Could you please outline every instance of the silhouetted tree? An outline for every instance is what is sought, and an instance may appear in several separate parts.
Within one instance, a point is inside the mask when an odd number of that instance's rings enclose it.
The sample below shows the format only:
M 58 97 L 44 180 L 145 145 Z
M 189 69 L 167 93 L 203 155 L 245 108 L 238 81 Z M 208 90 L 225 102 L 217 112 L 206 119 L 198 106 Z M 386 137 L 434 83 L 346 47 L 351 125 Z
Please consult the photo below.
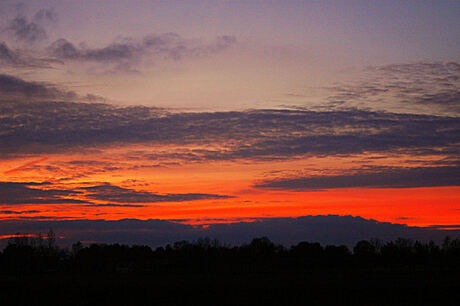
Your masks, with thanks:
M 369 241 L 363 240 L 362 240 L 357 243 L 353 249 L 353 254 L 360 257 L 365 258 L 374 257 L 377 253 L 376 247 Z
M 84 247 L 81 242 L 74 243 L 70 251 L 57 247 L 54 233 L 51 229 L 44 240 L 40 235 L 33 237 L 18 234 L 11 238 L 0 256 L 0 271 L 19 273 L 70 271 L 122 273 L 148 271 L 158 273 L 201 273 L 231 271 L 238 271 L 238 273 L 255 272 L 295 271 L 305 269 L 309 271 L 325 269 L 340 269 L 345 266 L 368 268 L 378 265 L 385 270 L 394 267 L 417 267 L 417 269 L 458 269 L 460 265 L 460 240 L 446 238 L 440 247 L 432 241 L 426 243 L 402 238 L 385 243 L 373 240 L 363 240 L 354 245 L 353 255 L 346 246 L 328 245 L 324 248 L 320 243 L 301 242 L 287 250 L 266 237 L 255 238 L 248 244 L 232 247 L 223 245 L 219 241 L 208 238 L 201 238 L 192 242 L 182 241 L 152 250 L 149 246 L 110 244 L 92 244 Z
M 54 249 L 56 245 L 56 236 L 53 230 L 51 229 L 50 229 L 47 234 L 47 241 L 48 249 Z
M 81 242 L 79 241 L 73 244 L 72 245 L 72 256 L 76 257 L 78 253 L 82 250 L 83 246 Z

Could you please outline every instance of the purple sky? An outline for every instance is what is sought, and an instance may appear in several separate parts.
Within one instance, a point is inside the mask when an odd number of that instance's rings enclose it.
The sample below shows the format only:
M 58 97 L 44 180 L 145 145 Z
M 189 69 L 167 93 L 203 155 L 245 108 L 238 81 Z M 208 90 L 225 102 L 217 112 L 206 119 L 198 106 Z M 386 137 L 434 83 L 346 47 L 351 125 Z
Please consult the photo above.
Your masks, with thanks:
M 163 1 L 49 1 L 30 2 L 3 1 L 1 5 L 1 39 L 8 47 L 44 57 L 50 57 L 50 45 L 59 39 L 64 39 L 80 50 L 98 50 L 118 44 L 130 44 L 139 48 L 148 39 L 170 33 L 177 35 L 173 43 L 156 48 L 146 47 L 129 57 L 103 61 L 93 58 L 60 58 L 61 62 L 52 64 L 52 69 L 14 69 L 15 74 L 30 79 L 56 83 L 82 94 L 90 93 L 103 96 L 115 103 L 198 109 L 239 109 L 273 107 L 286 104 L 311 105 L 319 103 L 325 96 L 322 87 L 333 86 L 334 82 L 355 81 L 364 67 L 397 63 L 428 61 L 458 61 L 460 45 L 460 6 L 458 1 Z M 20 33 L 11 28 L 11 20 L 21 16 L 26 26 L 33 22 L 42 32 L 39 36 L 19 37 Z M 305 95 L 310 99 L 295 100 L 285 94 Z M 37 13 L 44 9 L 51 14 L 37 18 Z M 225 41 L 221 37 L 233 39 Z

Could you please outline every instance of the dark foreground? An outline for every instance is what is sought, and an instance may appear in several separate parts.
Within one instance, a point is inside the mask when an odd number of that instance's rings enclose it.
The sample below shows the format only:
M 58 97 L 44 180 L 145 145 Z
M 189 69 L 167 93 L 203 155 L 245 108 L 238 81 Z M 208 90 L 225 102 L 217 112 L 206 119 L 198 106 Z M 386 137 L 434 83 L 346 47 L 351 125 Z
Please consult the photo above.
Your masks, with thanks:
M 0 254 L 0 305 L 316 305 L 320 304 L 339 305 L 460 305 L 460 240 L 446 240 L 441 247 L 431 243 L 425 244 L 402 239 L 384 244 L 378 241 L 363 241 L 358 243 L 352 252 L 343 246 L 322 246 L 316 243 L 303 242 L 288 249 L 275 245 L 265 238 L 258 238 L 248 245 L 237 247 L 222 246 L 216 241 L 200 240 L 193 243 L 179 242 L 173 245 L 153 250 L 146 246 L 92 245 L 87 248 L 75 243 L 71 252 L 53 246 L 52 240 L 32 243 L 28 241 L 14 241 Z

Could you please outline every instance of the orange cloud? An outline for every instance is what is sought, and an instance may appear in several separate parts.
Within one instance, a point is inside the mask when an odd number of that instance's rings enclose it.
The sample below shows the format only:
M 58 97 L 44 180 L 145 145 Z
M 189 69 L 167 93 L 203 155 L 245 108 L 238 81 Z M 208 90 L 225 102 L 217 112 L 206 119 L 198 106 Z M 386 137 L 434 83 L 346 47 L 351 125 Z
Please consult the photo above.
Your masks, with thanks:
M 29 162 L 23 165 L 9 170 L 4 172 L 5 175 L 10 174 L 14 172 L 15 172 L 19 171 L 28 167 L 39 163 L 45 161 L 49 159 L 50 158 L 45 157 L 34 161 Z

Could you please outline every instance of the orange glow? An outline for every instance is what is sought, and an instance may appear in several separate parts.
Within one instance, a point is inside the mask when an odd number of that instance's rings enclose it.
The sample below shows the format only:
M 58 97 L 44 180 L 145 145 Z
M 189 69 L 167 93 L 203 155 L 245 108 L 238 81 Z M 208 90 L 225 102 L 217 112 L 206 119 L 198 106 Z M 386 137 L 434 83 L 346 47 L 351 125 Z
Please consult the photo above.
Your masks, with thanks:
M 29 237 L 36 237 L 36 235 L 30 234 L 14 234 L 12 235 L 0 235 L 0 239 L 8 239 L 12 238 Z
M 460 187 L 400 188 L 348 188 L 317 191 L 276 191 L 253 187 L 256 181 L 295 175 L 334 175 L 352 171 L 361 164 L 380 166 L 404 165 L 410 166 L 408 155 L 364 155 L 345 157 L 311 157 L 279 161 L 217 161 L 210 163 L 191 162 L 186 164 L 173 160 L 165 161 L 161 166 L 155 166 L 156 161 L 146 160 L 138 153 L 139 158 L 126 158 L 127 154 L 136 157 L 135 153 L 148 150 L 176 150 L 175 146 L 158 148 L 134 145 L 120 148 L 108 148 L 90 155 L 80 154 L 55 155 L 50 159 L 43 157 L 24 164 L 24 160 L 16 160 L 0 163 L 0 181 L 21 182 L 51 182 L 51 185 L 30 186 L 35 189 L 48 190 L 58 189 L 79 191 L 61 198 L 85 201 L 91 203 L 43 204 L 0 205 L 0 219 L 30 218 L 65 219 L 96 219 L 115 220 L 127 218 L 176 220 L 191 224 L 204 224 L 249 221 L 261 218 L 284 217 L 295 217 L 307 215 L 350 215 L 387 222 L 407 224 L 413 226 L 456 225 L 460 219 Z M 214 194 L 230 196 L 226 198 L 147 203 L 139 202 L 126 203 L 105 201 L 86 197 L 87 192 L 79 188 L 107 183 L 139 192 L 148 192 L 159 195 L 176 194 Z M 424 157 L 427 164 L 435 158 Z M 11 164 L 18 164 L 12 170 Z M 97 206 L 108 204 L 112 206 Z

